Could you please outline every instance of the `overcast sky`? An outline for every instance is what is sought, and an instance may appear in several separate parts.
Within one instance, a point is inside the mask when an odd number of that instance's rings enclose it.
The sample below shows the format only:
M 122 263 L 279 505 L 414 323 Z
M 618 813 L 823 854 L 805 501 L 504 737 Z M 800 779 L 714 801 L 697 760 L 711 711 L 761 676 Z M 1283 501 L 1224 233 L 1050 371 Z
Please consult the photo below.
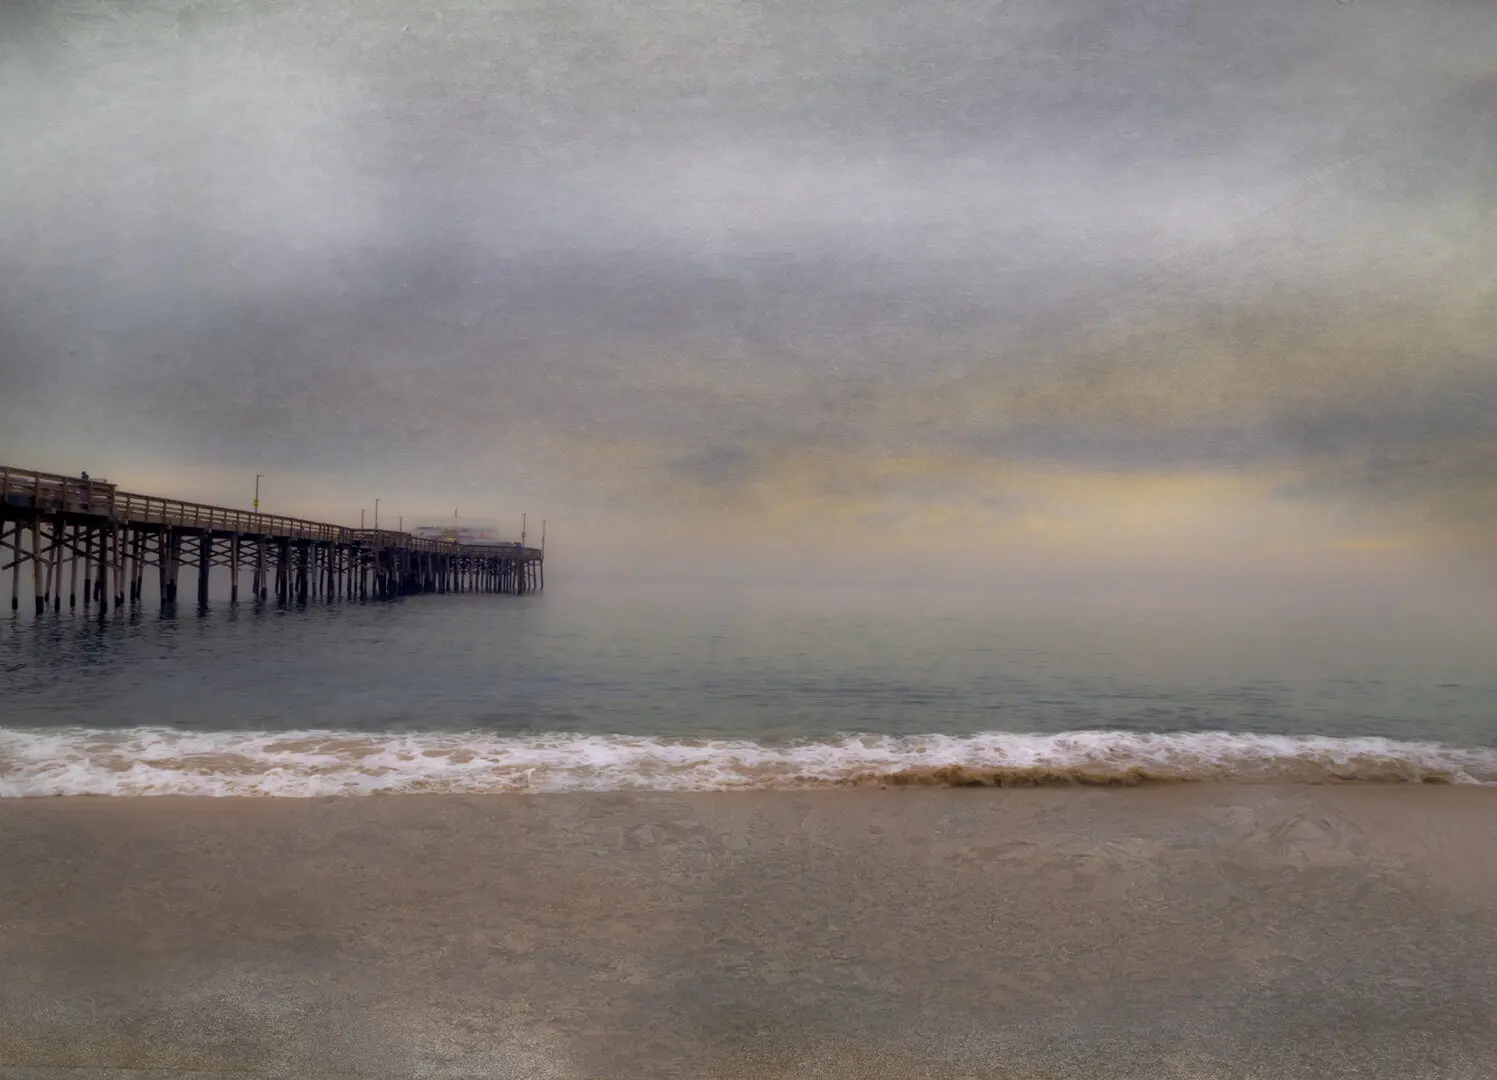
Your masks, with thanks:
M 297 2 L 3 0 L 0 10 L 0 461 L 96 474 L 136 488 L 243 505 L 263 472 L 267 507 L 349 522 L 380 496 L 384 514 L 547 518 L 574 562 L 600 565 L 649 537 L 680 566 L 779 565 L 796 549 L 812 571 L 941 563 L 1129 574 L 1185 568 L 1209 575 L 1418 559 L 1480 569 L 1497 549 L 1497 8 L 1488 0 L 946 0 Z

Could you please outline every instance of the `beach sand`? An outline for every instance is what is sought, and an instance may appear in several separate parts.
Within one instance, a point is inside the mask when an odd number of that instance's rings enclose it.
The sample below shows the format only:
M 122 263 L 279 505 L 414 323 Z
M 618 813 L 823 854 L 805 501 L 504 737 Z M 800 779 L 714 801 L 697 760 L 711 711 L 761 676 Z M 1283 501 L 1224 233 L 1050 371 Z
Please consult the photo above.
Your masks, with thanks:
M 1413 785 L 1291 786 L 1197 784 L 1118 789 L 930 790 L 277 799 L 81 798 L 0 800 L 0 1075 L 7 1077 L 616 1077 L 1185 1078 L 1492 1077 L 1497 1056 L 1497 790 Z

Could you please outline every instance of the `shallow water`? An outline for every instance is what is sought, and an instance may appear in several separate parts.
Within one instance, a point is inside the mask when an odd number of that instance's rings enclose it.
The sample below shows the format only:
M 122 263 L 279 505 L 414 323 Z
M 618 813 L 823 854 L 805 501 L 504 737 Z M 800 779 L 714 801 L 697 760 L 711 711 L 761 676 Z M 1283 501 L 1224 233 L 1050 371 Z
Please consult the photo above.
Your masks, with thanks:
M 781 786 L 919 774 L 958 765 L 969 782 L 1004 782 L 1066 770 L 1083 779 L 1178 779 L 1229 772 L 1249 778 L 1497 779 L 1497 672 L 1479 625 L 1433 606 L 1377 618 L 1375 611 L 1200 605 L 1019 604 L 1002 595 L 926 590 L 572 584 L 532 596 L 430 596 L 388 604 L 334 604 L 287 610 L 218 601 L 208 609 L 97 618 L 67 614 L 0 622 L 0 794 L 158 792 L 319 794 L 379 790 L 544 790 L 621 787 Z

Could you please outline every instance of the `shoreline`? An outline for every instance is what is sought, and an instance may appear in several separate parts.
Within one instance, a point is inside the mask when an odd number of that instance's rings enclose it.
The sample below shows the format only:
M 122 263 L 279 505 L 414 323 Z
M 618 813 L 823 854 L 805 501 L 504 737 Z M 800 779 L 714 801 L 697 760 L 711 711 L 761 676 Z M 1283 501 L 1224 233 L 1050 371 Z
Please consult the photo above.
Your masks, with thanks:
M 0 797 L 0 808 L 16 804 L 111 803 L 293 804 L 441 800 L 497 800 L 508 801 L 624 798 L 643 800 L 716 798 L 733 799 L 769 799 L 789 797 L 930 796 L 945 794 L 976 799 L 1007 794 L 1127 793 L 1207 790 L 1212 792 L 1379 791 L 1467 792 L 1477 796 L 1497 797 L 1497 783 L 1436 779 L 1311 779 L 1211 777 L 1190 778 L 1124 777 L 1080 779 L 1059 775 L 1008 783 L 907 781 L 902 778 L 820 783 L 802 786 L 681 789 L 636 788 L 548 790 L 541 789 L 469 790 L 375 790 L 353 794 L 197 794 L 193 793 L 12 795 Z
M 1233 781 L 1246 784 L 1375 782 L 1497 786 L 1497 748 L 1405 742 L 1375 736 L 1279 735 L 1213 731 L 1158 733 L 1093 728 L 1049 734 L 998 731 L 904 735 L 845 734 L 788 741 L 564 732 L 517 735 L 491 732 L 193 731 L 163 728 L 95 729 L 0 729 L 0 797 L 95 795 L 238 795 L 304 797 L 439 792 L 450 794 L 748 790 L 782 791 L 910 787 L 1111 787 Z
M 301 798 L 80 796 L 0 799 L 0 1076 L 68 1075 L 344 1077 L 829 1078 L 1249 1077 L 1469 1076 L 1497 1053 L 1489 1012 L 1497 981 L 1497 791 L 1464 785 L 1200 783 L 1116 788 L 953 789 L 511 794 Z

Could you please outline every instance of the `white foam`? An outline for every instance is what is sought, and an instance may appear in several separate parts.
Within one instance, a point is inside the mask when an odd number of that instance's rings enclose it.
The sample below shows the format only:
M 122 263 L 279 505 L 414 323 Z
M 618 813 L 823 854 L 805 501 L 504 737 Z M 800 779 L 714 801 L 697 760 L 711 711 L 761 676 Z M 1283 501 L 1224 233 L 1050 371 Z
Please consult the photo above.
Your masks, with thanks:
M 1148 734 L 1112 731 L 1085 731 L 1054 735 L 987 733 L 971 735 L 859 736 L 776 745 L 740 740 L 558 734 L 507 737 L 481 733 L 373 734 L 331 731 L 273 733 L 201 732 L 141 728 L 122 730 L 0 728 L 0 797 L 64 795 L 173 795 L 306 797 L 406 792 L 480 793 L 633 790 L 665 791 L 805 788 L 835 785 L 1184 781 L 1212 779 L 1243 781 L 1377 781 L 1497 783 L 1497 750 L 1456 748 L 1375 738 L 1297 737 L 1222 733 Z

